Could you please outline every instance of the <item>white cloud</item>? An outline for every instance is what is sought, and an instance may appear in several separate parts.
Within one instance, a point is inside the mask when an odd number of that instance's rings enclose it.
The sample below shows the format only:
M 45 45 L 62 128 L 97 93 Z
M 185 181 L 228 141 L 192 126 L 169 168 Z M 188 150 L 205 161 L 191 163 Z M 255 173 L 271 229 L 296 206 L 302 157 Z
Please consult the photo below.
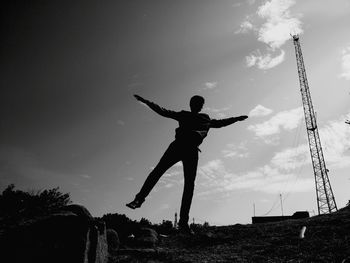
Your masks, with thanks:
M 293 176 L 282 178 L 284 179 L 280 178 L 280 180 L 274 182 L 268 183 L 264 185 L 264 188 L 267 193 L 276 194 L 281 192 L 281 189 L 283 189 L 283 192 L 287 193 L 294 192 L 307 192 L 314 189 L 315 185 L 314 184 L 314 179 L 312 178 L 298 178 L 294 175 L 291 175 Z M 286 180 L 288 180 L 294 183 L 287 183 L 286 185 Z
M 284 50 L 281 50 L 281 54 L 275 57 L 271 57 L 271 54 L 268 54 L 261 58 L 259 62 L 258 63 L 258 68 L 263 69 L 269 69 L 274 67 L 278 65 L 284 61 L 285 54 Z
M 350 167 L 350 157 L 349 153 L 350 145 L 350 130 L 349 125 L 345 124 L 344 120 L 350 118 L 350 113 L 345 116 L 341 116 L 338 120 L 330 122 L 319 130 L 320 136 L 321 141 L 324 153 L 324 157 L 328 168 L 339 168 Z
M 204 83 L 205 88 L 204 88 L 205 90 L 214 89 L 218 86 L 218 82 L 208 82 Z
M 248 150 L 246 146 L 246 142 L 243 142 L 238 145 L 233 144 L 229 144 L 227 145 L 227 149 L 224 149 L 222 152 L 225 158 L 236 158 L 234 157 L 241 158 L 247 158 L 249 155 Z
M 246 56 L 246 61 L 247 67 L 251 67 L 255 65 L 257 63 L 258 57 L 254 55 L 248 55 L 250 56 Z
M 341 116 L 339 120 L 331 121 L 321 128 L 319 130 L 320 138 L 326 165 L 329 169 L 350 167 L 350 157 L 349 153 L 350 145 L 350 128 L 344 123 L 344 119 L 349 118 L 350 114 L 345 115 L 347 116 Z M 311 163 L 309 145 L 306 143 L 296 147 L 288 148 L 276 153 L 271 160 L 271 165 L 278 168 L 280 170 L 290 171 Z
M 303 116 L 303 112 L 302 107 L 300 107 L 287 111 L 283 111 L 276 114 L 267 121 L 266 121 L 262 123 L 248 126 L 248 130 L 252 131 L 259 137 L 264 137 L 273 135 L 277 134 L 281 132 L 281 130 L 290 130 L 295 129 L 298 125 Z
M 303 144 L 296 147 L 290 148 L 285 149 L 275 154 L 271 161 L 271 163 L 274 167 L 278 167 L 280 170 L 284 170 L 288 171 L 296 169 L 305 165 L 306 164 L 311 162 L 309 148 L 307 144 Z
M 344 119 L 349 118 L 350 114 L 345 115 L 347 116 L 342 116 L 337 120 L 328 122 L 326 125 L 319 129 L 320 139 L 327 168 L 333 169 L 338 168 L 350 167 L 350 157 L 349 153 L 350 145 L 350 127 L 344 123 Z M 309 148 L 308 144 L 299 145 L 301 146 L 286 149 L 280 152 L 275 154 L 271 161 L 271 164 L 283 170 L 292 170 L 300 167 L 308 163 L 311 163 Z
M 239 28 L 236 32 L 235 30 L 235 34 L 245 33 L 249 33 L 248 32 L 255 29 L 253 25 L 250 21 L 246 20 L 244 21 L 240 24 L 240 27 Z
M 273 49 L 281 47 L 286 41 L 290 39 L 290 33 L 297 34 L 302 33 L 301 25 L 301 21 L 297 17 L 293 17 L 289 9 L 295 4 L 295 0 L 272 0 L 268 1 L 259 7 L 257 11 L 258 16 L 266 20 L 266 22 L 262 24 L 258 34 L 259 35 L 258 40 L 267 44 Z
M 178 175 L 182 173 L 179 169 L 178 171 L 176 170 L 171 169 L 171 170 L 166 172 L 164 175 L 164 177 L 173 177 Z
M 285 174 L 281 173 L 278 169 L 266 165 L 266 166 L 259 168 L 256 170 L 245 175 L 239 177 L 234 184 L 228 185 L 228 189 L 243 189 L 263 192 L 273 194 L 284 192 L 303 192 L 308 191 L 314 187 L 314 182 L 313 178 L 299 178 L 294 174 Z
M 234 150 L 230 149 L 228 150 L 223 150 L 222 153 L 223 153 L 225 158 L 232 158 L 236 157 L 241 158 L 246 158 L 250 155 L 247 152 L 243 153 L 239 153 L 241 152 Z
M 249 112 L 249 117 L 257 117 L 270 115 L 270 114 L 274 111 L 270 109 L 263 106 L 259 104 L 260 105 L 258 105 L 253 109 Z
M 246 63 L 248 67 L 256 66 L 260 69 L 266 70 L 275 67 L 284 61 L 285 55 L 285 54 L 284 50 L 281 50 L 280 54 L 274 57 L 269 53 L 265 55 L 257 55 L 251 54 L 248 56 L 246 56 Z
M 345 80 L 350 80 L 350 46 L 349 46 L 343 50 L 342 53 L 342 74 L 341 72 L 340 77 L 347 79 Z
M 313 174 L 303 175 L 300 172 L 302 167 L 307 165 L 311 167 L 311 160 L 308 143 L 306 143 L 293 147 L 287 148 L 275 153 L 267 164 L 246 172 L 237 174 L 232 172 L 226 168 L 225 163 L 219 159 L 213 160 L 198 168 L 197 196 L 204 199 L 207 198 L 213 199 L 228 196 L 231 192 L 242 191 L 251 191 L 262 192 L 271 194 L 297 192 L 314 191 L 315 184 Z M 350 127 L 344 123 L 345 119 L 350 118 L 350 113 L 334 121 L 328 122 L 324 127 L 320 128 L 320 136 L 327 168 L 330 168 L 332 174 L 332 169 L 350 167 L 350 157 L 349 153 L 350 143 Z M 230 145 L 231 148 L 239 148 L 239 146 Z
M 240 175 L 234 174 L 227 170 L 221 160 L 217 159 L 209 162 L 198 169 L 200 176 L 199 181 L 197 195 L 203 198 L 216 194 L 226 194 L 236 190 L 246 190 L 263 192 L 273 194 L 284 192 L 304 192 L 314 188 L 314 182 L 313 178 L 299 178 L 297 174 L 283 172 L 279 168 L 272 165 L 266 165 Z
M 259 26 L 254 27 L 251 22 L 254 18 L 252 15 L 248 16 L 250 20 L 246 20 L 242 23 L 238 32 L 248 32 L 252 30 L 257 33 L 257 40 L 266 44 L 267 46 L 267 50 L 266 54 L 261 54 L 259 50 L 254 52 L 258 54 L 253 53 L 246 57 L 246 63 L 248 67 L 256 66 L 260 69 L 266 70 L 275 67 L 284 61 L 285 53 L 281 48 L 290 38 L 290 34 L 302 34 L 301 22 L 298 16 L 291 14 L 290 9 L 295 3 L 295 0 L 270 0 L 259 6 L 254 17 L 265 21 Z M 274 57 L 271 52 L 276 52 L 276 49 L 280 49 L 280 54 Z
M 227 106 L 229 107 L 219 108 L 212 108 L 208 107 L 204 108 L 204 110 L 212 113 L 216 115 L 215 116 L 219 118 L 223 118 L 227 117 L 227 116 L 226 112 L 231 109 L 231 106 Z
M 165 188 L 170 188 L 180 186 L 182 183 L 183 185 L 183 176 L 181 176 L 183 173 L 182 166 L 182 162 L 179 162 L 173 166 L 167 171 L 164 174 L 161 178 L 160 177 L 159 183 L 157 186 L 157 190 L 159 190 Z
M 217 159 L 215 160 L 209 161 L 209 162 L 201 167 L 200 168 L 200 172 L 205 176 L 209 177 L 213 177 L 214 173 L 218 171 L 222 172 L 221 173 L 225 172 L 224 169 L 223 163 L 221 160 Z
M 183 166 L 182 162 L 180 161 L 176 163 L 173 167 L 180 168 L 184 167 Z

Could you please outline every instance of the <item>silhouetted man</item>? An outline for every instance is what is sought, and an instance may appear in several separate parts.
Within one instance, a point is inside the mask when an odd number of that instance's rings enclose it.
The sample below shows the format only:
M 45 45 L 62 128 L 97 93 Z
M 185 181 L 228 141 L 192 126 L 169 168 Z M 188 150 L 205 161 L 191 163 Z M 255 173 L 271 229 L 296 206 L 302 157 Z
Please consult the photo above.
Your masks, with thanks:
M 184 188 L 180 212 L 179 228 L 185 232 L 191 233 L 188 223 L 189 217 L 189 212 L 192 200 L 198 161 L 198 147 L 206 136 L 210 128 L 220 128 L 232 124 L 236 122 L 245 120 L 249 116 L 242 116 L 216 120 L 211 118 L 205 113 L 200 113 L 204 104 L 204 98 L 197 95 L 192 97 L 190 101 L 190 107 L 191 111 L 182 111 L 178 112 L 165 109 L 152 102 L 145 99 L 135 94 L 136 99 L 145 104 L 157 113 L 164 117 L 171 118 L 179 122 L 179 126 L 176 130 L 175 140 L 171 143 L 155 168 L 150 173 L 140 191 L 132 202 L 127 204 L 128 207 L 134 209 L 140 207 L 152 189 L 164 173 L 172 166 L 182 160 L 184 175 Z

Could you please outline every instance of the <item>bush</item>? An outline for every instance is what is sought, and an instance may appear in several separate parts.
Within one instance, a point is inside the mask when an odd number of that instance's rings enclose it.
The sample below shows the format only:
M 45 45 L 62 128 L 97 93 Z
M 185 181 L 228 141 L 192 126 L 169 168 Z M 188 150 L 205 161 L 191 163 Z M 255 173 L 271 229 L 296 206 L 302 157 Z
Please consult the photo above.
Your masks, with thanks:
M 173 226 L 173 223 L 169 220 L 163 220 L 161 224 L 157 225 L 154 226 L 154 228 L 158 233 L 168 235 L 174 232 L 175 230 Z
M 106 228 L 115 230 L 118 234 L 121 243 L 125 243 L 129 235 L 134 234 L 140 228 L 139 223 L 128 218 L 126 215 L 117 213 L 113 214 L 108 213 L 108 214 L 103 215 L 102 219 L 106 224 Z
M 64 194 L 60 192 L 58 187 L 52 189 L 46 190 L 31 191 L 27 192 L 20 190 L 15 190 L 15 184 L 10 184 L 2 193 L 0 196 L 0 218 L 14 220 L 24 218 L 31 217 L 43 214 L 60 208 L 71 203 L 69 194 Z

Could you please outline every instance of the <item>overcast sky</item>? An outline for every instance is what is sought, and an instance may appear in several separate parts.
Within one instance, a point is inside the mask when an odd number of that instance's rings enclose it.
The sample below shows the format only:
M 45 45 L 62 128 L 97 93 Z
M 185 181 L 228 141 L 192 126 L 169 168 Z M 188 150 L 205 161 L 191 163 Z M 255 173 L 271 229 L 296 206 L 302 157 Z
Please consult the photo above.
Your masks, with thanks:
M 138 94 L 168 109 L 187 110 L 190 97 L 196 94 L 206 97 L 204 111 L 214 118 L 249 115 L 249 119 L 221 129 L 212 129 L 202 145 L 194 197 L 190 214 L 198 223 L 223 224 L 250 223 L 254 204 L 256 215 L 281 215 L 279 197 L 282 193 L 284 214 L 291 214 L 298 210 L 317 211 L 314 178 L 307 140 L 293 44 L 289 34 L 299 34 L 326 163 L 338 208 L 343 207 L 350 198 L 350 126 L 343 122 L 350 117 L 350 2 L 346 0 L 327 1 L 323 0 L 239 0 L 209 0 L 157 1 L 120 0 L 116 1 L 29 1 L 9 1 L 1 7 L 0 150 L 0 191 L 11 183 L 24 190 L 60 187 L 61 191 L 70 193 L 73 201 L 84 205 L 96 216 L 118 212 L 134 219 L 145 217 L 156 223 L 164 219 L 173 220 L 174 213 L 179 210 L 183 185 L 182 165 L 178 163 L 164 175 L 142 207 L 135 211 L 126 208 L 125 203 L 131 201 L 174 137 L 177 124 L 174 120 L 163 118 L 136 101 L 132 95 Z

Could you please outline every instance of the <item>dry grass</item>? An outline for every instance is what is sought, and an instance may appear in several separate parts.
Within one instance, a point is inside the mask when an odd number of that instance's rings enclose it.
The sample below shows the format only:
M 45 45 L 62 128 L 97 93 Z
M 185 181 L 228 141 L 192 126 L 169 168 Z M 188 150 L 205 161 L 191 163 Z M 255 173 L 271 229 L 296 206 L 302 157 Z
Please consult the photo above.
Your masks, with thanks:
M 111 257 L 110 263 L 119 262 L 230 262 L 332 262 L 346 263 L 350 262 L 350 206 L 330 215 L 317 216 L 306 219 L 292 220 L 276 223 L 270 223 L 254 225 L 238 225 L 215 227 L 209 227 L 206 231 L 202 231 L 191 237 L 179 235 L 175 235 L 164 238 L 162 238 L 156 249 L 140 250 L 120 251 L 119 255 Z M 298 237 L 303 226 L 306 226 L 305 237 L 302 239 Z

